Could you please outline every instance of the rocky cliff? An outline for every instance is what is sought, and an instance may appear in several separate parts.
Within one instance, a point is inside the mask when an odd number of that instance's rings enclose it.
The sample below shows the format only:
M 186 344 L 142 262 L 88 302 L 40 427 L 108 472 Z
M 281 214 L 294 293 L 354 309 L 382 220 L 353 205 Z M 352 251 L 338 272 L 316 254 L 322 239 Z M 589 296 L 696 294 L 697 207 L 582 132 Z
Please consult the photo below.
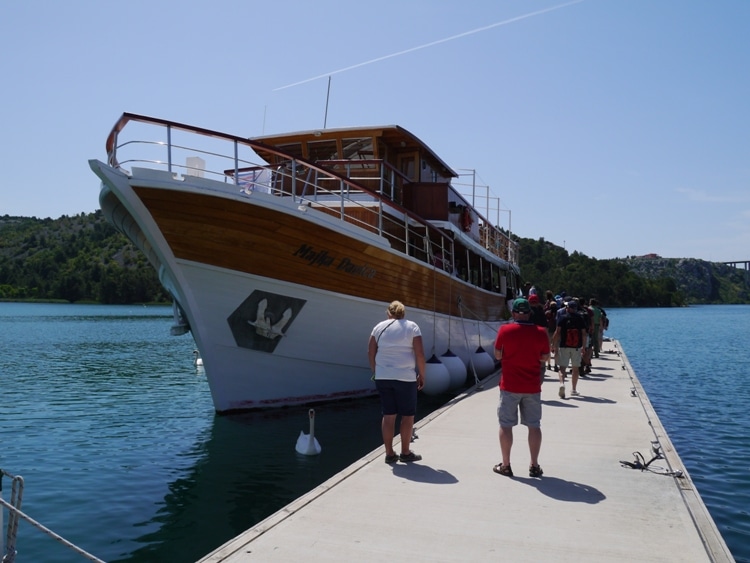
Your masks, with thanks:
M 750 272 L 743 269 L 721 263 L 708 262 L 703 260 L 688 258 L 664 258 L 656 256 L 631 257 L 624 260 L 631 270 L 639 276 L 650 279 L 669 278 L 675 283 L 676 289 L 683 293 L 688 303 L 702 304 L 717 303 L 750 303 Z

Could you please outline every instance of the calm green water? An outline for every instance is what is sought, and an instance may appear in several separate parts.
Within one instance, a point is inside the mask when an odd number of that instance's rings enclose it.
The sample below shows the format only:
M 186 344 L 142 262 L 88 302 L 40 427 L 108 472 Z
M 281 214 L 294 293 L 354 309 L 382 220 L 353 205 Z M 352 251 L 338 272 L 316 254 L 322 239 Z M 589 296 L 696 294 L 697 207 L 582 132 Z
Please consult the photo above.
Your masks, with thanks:
M 301 495 L 379 445 L 379 406 L 376 399 L 316 408 L 316 433 L 324 452 L 313 459 L 298 455 L 293 448 L 300 430 L 307 430 L 307 408 L 222 417 L 215 417 L 204 376 L 193 367 L 191 336 L 170 337 L 171 307 L 119 307 L 0 303 L 0 390 L 0 468 L 24 477 L 23 511 L 93 555 L 107 561 L 191 563 Z M 743 359 L 750 337 L 750 306 L 708 306 L 683 309 L 610 310 L 610 336 L 619 339 L 737 562 L 750 562 L 750 369 Z M 17 562 L 81 562 L 86 560 L 22 521 L 19 530 Z M 440 405 L 439 399 L 421 400 L 423 414 Z M 658 506 L 632 507 L 637 511 L 659 510 Z M 5 480 L 4 497 L 8 499 L 10 487 Z
M 324 451 L 313 458 L 298 455 L 294 449 L 300 430 L 308 431 L 307 407 L 220 417 L 215 415 L 204 375 L 192 365 L 194 344 L 190 336 L 170 337 L 171 307 L 126 307 L 0 303 L 0 381 L 2 392 L 0 468 L 25 479 L 22 511 L 101 560 L 129 562 L 193 562 L 308 491 L 380 445 L 380 413 L 377 399 L 316 407 L 316 435 Z M 24 521 L 20 522 L 17 559 L 20 563 L 86 561 Z M 420 409 L 423 414 L 443 403 L 446 397 L 421 400 Z M 10 499 L 10 482 L 6 482 L 4 498 Z

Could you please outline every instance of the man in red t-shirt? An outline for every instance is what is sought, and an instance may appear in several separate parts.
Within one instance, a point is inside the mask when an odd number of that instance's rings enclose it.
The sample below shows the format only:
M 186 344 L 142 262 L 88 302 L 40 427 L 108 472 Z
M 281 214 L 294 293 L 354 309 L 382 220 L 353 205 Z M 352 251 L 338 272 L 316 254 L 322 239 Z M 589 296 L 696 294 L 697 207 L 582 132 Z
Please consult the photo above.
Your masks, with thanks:
M 550 358 L 550 346 L 546 329 L 536 325 L 530 321 L 531 306 L 526 299 L 520 298 L 513 301 L 512 312 L 514 322 L 501 325 L 495 343 L 495 357 L 502 362 L 500 385 L 500 402 L 497 411 L 500 428 L 499 437 L 503 462 L 493 467 L 493 471 L 502 475 L 513 476 L 510 463 L 510 454 L 513 442 L 513 426 L 518 425 L 518 414 L 520 410 L 520 423 L 528 427 L 528 440 L 531 460 L 528 474 L 532 477 L 540 477 L 543 473 L 538 461 L 542 437 L 540 425 L 541 417 L 541 387 L 544 372 L 540 371 L 540 363 L 544 364 Z

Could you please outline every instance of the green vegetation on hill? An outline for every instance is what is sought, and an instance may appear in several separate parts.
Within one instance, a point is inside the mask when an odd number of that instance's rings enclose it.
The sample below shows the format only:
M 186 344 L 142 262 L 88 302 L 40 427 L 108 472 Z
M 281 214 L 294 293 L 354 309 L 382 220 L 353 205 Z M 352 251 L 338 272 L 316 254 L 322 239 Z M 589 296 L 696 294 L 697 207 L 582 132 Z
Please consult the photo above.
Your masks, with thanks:
M 149 303 L 168 303 L 170 299 L 144 255 L 110 225 L 99 212 L 70 217 L 63 216 L 56 220 L 5 216 L 0 217 L 0 299 L 13 301 L 34 300 L 78 302 L 85 301 L 110 304 Z M 522 278 L 532 283 L 542 292 L 549 289 L 555 293 L 565 290 L 568 294 L 586 298 L 597 297 L 605 307 L 632 306 L 680 306 L 697 303 L 750 303 L 750 283 L 746 272 L 729 266 L 692 259 L 666 259 L 655 257 L 598 260 L 577 252 L 570 254 L 564 249 L 542 239 L 517 238 L 520 244 Z
M 103 218 L 100 212 L 69 217 L 65 216 L 55 220 L 4 216 L 0 218 L 0 300 L 59 300 L 71 302 L 86 301 L 111 304 L 170 302 L 170 298 L 159 282 L 155 272 L 141 252 Z
M 520 238 L 520 266 L 523 279 L 533 284 L 543 292 L 549 289 L 556 294 L 563 290 L 569 295 L 585 298 L 595 297 L 606 307 L 669 307 L 693 304 L 750 303 L 750 279 L 746 271 L 723 264 L 707 262 L 702 260 L 651 257 L 635 257 L 598 260 L 577 252 L 570 254 L 564 249 L 542 239 L 537 240 Z

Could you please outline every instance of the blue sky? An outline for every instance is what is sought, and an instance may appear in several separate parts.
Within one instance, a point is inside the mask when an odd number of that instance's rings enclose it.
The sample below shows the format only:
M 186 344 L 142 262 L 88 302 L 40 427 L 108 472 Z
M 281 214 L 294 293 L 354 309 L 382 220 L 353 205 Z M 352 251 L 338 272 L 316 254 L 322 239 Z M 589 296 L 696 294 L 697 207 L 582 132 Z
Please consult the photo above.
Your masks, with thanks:
M 574 2 L 534 0 L 384 0 L 374 3 L 328 0 L 214 1 L 131 0 L 127 2 L 27 0 L 1 3 L 0 12 L 0 111 L 2 115 L 0 158 L 0 215 L 51 217 L 93 212 L 98 207 L 98 181 L 86 164 L 89 158 L 105 159 L 104 140 L 115 121 L 125 110 L 245 136 L 319 128 L 324 124 L 328 76 L 332 77 L 327 119 L 328 127 L 399 124 L 421 138 L 454 169 L 476 169 L 477 183 L 489 187 L 500 203 L 499 223 L 520 236 L 546 240 L 600 259 L 655 253 L 667 257 L 690 257 L 716 261 L 750 260 L 750 0 L 585 0 Z

